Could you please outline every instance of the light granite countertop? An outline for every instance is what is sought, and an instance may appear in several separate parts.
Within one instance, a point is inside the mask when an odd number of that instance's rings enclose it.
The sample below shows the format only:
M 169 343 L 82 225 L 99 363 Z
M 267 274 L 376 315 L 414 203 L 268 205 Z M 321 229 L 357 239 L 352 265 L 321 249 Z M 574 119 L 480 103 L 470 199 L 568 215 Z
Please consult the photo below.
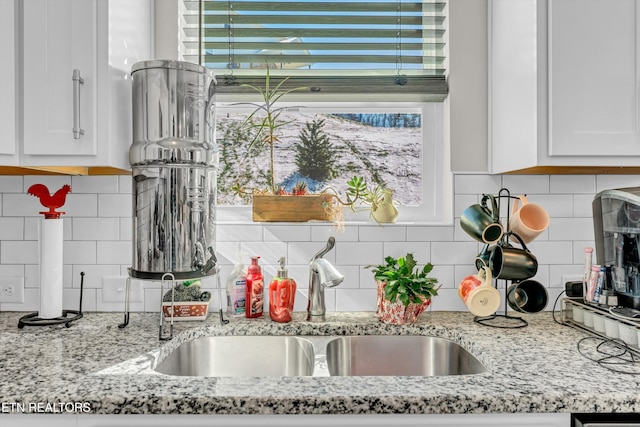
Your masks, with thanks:
M 476 324 L 469 313 L 451 312 L 426 312 L 412 326 L 391 326 L 380 323 L 373 313 L 328 313 L 326 323 L 303 322 L 303 313 L 296 313 L 293 323 L 275 324 L 267 316 L 260 319 L 234 319 L 222 326 L 214 312 L 203 322 L 176 322 L 174 339 L 165 343 L 158 340 L 158 313 L 132 313 L 129 326 L 121 330 L 117 326 L 122 320 L 122 313 L 87 313 L 69 328 L 62 326 L 17 328 L 18 319 L 26 313 L 2 312 L 0 316 L 0 401 L 6 414 L 14 404 L 41 403 L 86 402 L 95 414 L 191 414 L 423 414 L 571 412 L 640 412 L 640 375 L 614 373 L 580 355 L 575 345 L 586 333 L 555 323 L 550 313 L 525 316 L 530 326 L 520 329 L 499 329 Z M 439 336 L 455 341 L 475 355 L 489 369 L 484 373 L 471 375 L 420 377 L 286 377 L 238 378 L 171 377 L 150 372 L 153 366 L 181 342 L 205 335 L 366 335 L 370 334 L 404 335 L 409 334 Z

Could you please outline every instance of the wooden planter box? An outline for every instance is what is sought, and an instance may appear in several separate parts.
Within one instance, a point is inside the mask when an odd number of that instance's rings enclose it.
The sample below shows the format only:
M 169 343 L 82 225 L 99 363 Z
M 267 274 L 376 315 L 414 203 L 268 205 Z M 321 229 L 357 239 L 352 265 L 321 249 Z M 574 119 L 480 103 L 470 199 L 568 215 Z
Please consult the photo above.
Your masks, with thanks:
M 254 195 L 252 208 L 253 214 L 253 221 L 260 222 L 304 222 L 313 220 L 322 221 L 330 221 L 334 218 L 329 218 L 324 206 L 325 202 L 330 203 L 331 195 L 325 195 L 283 196 L 261 195 Z

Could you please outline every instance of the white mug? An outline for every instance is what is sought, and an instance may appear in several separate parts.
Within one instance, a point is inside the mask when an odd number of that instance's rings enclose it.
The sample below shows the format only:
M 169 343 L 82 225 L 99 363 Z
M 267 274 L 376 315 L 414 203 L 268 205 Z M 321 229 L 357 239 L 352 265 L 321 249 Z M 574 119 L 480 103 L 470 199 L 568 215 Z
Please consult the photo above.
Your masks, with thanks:
M 528 202 L 526 196 L 520 196 L 514 201 L 509 222 L 509 230 L 518 235 L 525 243 L 529 243 L 534 240 L 537 236 L 547 229 L 550 221 L 547 211 L 540 205 Z M 512 241 L 517 242 L 517 238 L 511 236 Z M 522 201 L 522 206 L 519 205 Z

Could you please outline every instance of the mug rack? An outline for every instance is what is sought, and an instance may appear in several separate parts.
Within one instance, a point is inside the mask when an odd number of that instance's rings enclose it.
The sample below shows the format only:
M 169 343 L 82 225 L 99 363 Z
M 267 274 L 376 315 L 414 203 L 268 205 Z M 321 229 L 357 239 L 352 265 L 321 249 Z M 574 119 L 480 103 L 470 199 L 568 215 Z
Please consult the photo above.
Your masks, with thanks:
M 528 327 L 528 322 L 521 317 L 509 315 L 508 311 L 507 294 L 510 280 L 495 278 L 494 285 L 498 290 L 498 280 L 504 282 L 504 314 L 495 313 L 491 315 L 483 317 L 479 316 L 474 316 L 474 322 L 478 323 L 485 326 L 497 328 L 507 328 L 512 329 Z M 509 217 L 511 210 L 512 199 L 517 199 L 517 197 L 511 195 L 509 189 L 503 188 L 499 190 L 497 197 L 494 195 L 497 205 L 498 213 L 500 218 L 501 209 L 504 205 L 506 201 L 506 224 L 505 231 L 500 241 L 507 244 L 510 236 L 509 221 Z

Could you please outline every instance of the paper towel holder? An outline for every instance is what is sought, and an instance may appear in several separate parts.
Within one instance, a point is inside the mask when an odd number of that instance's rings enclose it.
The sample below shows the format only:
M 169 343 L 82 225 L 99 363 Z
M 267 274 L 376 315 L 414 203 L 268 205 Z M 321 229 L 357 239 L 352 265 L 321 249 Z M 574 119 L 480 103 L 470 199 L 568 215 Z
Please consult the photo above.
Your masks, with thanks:
M 66 328 L 70 328 L 71 323 L 83 317 L 82 306 L 84 279 L 85 273 L 80 271 L 81 280 L 80 283 L 80 289 L 79 310 L 63 310 L 61 317 L 43 319 L 37 316 L 40 314 L 37 312 L 31 313 L 21 317 L 18 323 L 18 328 L 21 329 L 25 326 L 49 326 L 53 325 L 64 324 Z M 75 316 L 69 317 L 70 313 Z

